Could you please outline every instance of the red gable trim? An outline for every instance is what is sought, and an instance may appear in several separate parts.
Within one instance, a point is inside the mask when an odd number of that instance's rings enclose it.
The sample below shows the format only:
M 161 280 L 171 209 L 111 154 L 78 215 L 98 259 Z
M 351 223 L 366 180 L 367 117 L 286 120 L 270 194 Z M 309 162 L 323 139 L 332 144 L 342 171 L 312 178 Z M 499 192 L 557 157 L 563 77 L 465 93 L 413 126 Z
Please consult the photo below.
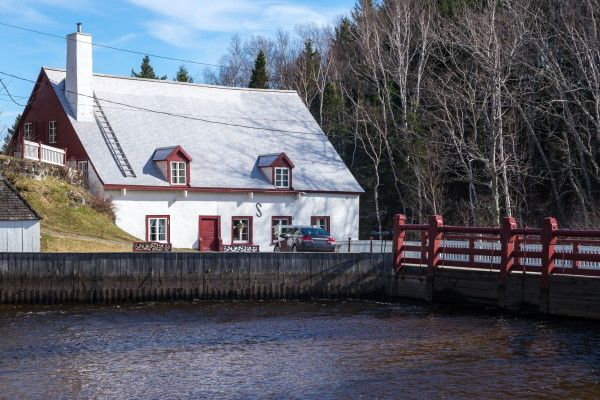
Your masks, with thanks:
M 35 140 L 48 145 L 65 149 L 66 152 L 65 159 L 79 161 L 89 160 L 89 157 L 72 124 L 68 114 L 54 89 L 53 84 L 48 77 L 43 67 L 39 73 L 26 106 L 24 109 L 16 131 L 11 139 L 9 147 L 19 149 L 22 157 L 23 153 L 23 127 L 25 123 L 32 123 L 34 127 L 34 132 L 36 136 Z M 57 143 L 49 143 L 48 138 L 48 120 L 56 121 L 57 125 Z
M 171 152 L 165 159 L 165 160 L 169 162 L 172 161 L 187 161 L 188 163 L 192 161 L 192 159 L 186 151 L 179 145 L 178 144 Z M 181 154 L 181 156 L 178 155 Z
M 240 188 L 233 188 L 227 187 L 223 188 L 205 187 L 168 186 L 156 186 L 134 185 L 104 184 L 104 190 L 118 190 L 125 189 L 133 191 L 182 191 L 186 190 L 190 192 L 207 193 L 251 193 L 249 192 L 260 194 L 291 194 L 296 195 L 300 193 L 311 193 L 360 195 L 364 192 L 346 191 L 307 190 L 266 189 Z
M 280 153 L 278 157 L 275 159 L 271 165 L 273 167 L 285 167 L 294 168 L 295 166 L 289 158 L 285 153 Z

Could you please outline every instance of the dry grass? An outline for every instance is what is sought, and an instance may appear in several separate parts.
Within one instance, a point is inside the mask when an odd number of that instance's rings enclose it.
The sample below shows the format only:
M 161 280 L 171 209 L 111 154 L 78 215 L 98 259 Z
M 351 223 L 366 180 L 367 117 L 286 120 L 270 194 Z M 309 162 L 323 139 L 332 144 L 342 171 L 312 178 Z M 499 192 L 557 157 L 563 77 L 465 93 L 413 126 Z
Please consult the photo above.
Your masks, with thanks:
M 92 252 L 132 252 L 132 246 L 131 242 L 121 242 L 123 243 L 100 241 L 97 239 L 89 237 L 79 237 L 75 238 L 58 235 L 51 233 L 42 233 L 42 251 L 47 252 L 83 252 L 87 253 Z
M 132 250 L 132 242 L 139 240 L 117 227 L 114 222 L 114 214 L 110 200 L 93 196 L 85 189 L 54 178 L 48 178 L 41 180 L 30 179 L 20 175 L 6 174 L 7 178 L 20 190 L 23 195 L 43 218 L 41 223 L 42 239 L 42 252 L 120 252 Z

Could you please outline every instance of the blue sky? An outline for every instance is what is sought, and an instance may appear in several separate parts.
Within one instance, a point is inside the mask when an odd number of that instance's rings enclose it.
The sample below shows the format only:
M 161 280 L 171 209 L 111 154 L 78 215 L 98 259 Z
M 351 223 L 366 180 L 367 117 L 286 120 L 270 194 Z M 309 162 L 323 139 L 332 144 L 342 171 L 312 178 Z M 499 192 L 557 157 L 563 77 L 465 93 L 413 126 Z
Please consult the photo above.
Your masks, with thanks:
M 278 27 L 292 31 L 295 25 L 304 23 L 329 24 L 350 11 L 354 4 L 354 0 L 174 0 L 124 0 L 120 1 L 66 0 L 0 0 L 0 22 L 21 26 L 62 36 L 74 31 L 76 22 L 82 22 L 84 31 L 92 34 L 94 42 L 160 55 L 209 63 L 216 63 L 225 50 L 232 34 L 237 33 L 244 37 L 256 34 L 272 35 Z M 36 78 L 41 66 L 51 66 L 64 68 L 66 44 L 63 40 L 0 26 L 0 71 L 6 72 L 32 79 Z M 142 56 L 94 47 L 94 71 L 120 75 L 129 75 L 132 67 L 138 68 Z M 4 136 L 6 129 L 22 109 L 10 101 L 4 90 L 0 88 L 0 139 Z M 28 96 L 33 84 L 0 75 L 12 94 L 18 96 Z M 180 62 L 155 59 L 151 61 L 158 74 L 166 74 L 172 78 Z M 189 63 L 186 67 L 197 80 L 201 80 L 203 67 Z M 28 99 L 17 97 L 17 101 L 25 103 Z

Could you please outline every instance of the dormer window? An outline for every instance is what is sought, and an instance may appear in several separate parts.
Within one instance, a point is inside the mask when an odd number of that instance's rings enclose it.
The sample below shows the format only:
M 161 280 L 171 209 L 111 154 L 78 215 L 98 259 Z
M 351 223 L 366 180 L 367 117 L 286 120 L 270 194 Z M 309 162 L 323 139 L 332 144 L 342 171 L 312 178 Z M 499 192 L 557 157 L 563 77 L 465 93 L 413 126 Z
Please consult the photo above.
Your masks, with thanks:
M 289 168 L 285 167 L 276 167 L 274 170 L 274 184 L 276 188 L 289 188 Z
M 264 175 L 275 188 L 280 189 L 291 189 L 293 180 L 292 171 L 294 165 L 285 153 L 276 153 L 263 155 L 258 157 L 257 165 Z
M 187 184 L 186 173 L 187 168 L 186 167 L 186 162 L 171 162 L 171 184 L 176 185 L 183 185 Z
M 181 146 L 173 146 L 156 149 L 152 157 L 152 159 L 165 180 L 171 185 L 176 186 L 190 185 L 190 165 L 192 158 L 185 152 Z

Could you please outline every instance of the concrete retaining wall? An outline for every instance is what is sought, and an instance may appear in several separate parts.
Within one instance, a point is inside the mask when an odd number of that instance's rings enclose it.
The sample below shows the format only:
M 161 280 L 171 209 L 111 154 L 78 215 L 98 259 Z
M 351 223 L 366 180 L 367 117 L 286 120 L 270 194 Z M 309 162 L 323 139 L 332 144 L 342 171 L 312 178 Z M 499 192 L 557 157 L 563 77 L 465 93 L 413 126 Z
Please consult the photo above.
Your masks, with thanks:
M 178 253 L 156 254 L 130 253 L 61 254 L 43 253 L 0 253 L 0 303 L 43 303 L 98 302 L 245 298 L 250 299 L 283 298 L 368 298 L 383 299 L 406 298 L 420 300 L 431 299 L 436 302 L 482 303 L 516 311 L 541 312 L 556 315 L 600 319 L 600 278 L 576 276 L 551 275 L 548 290 L 540 290 L 540 274 L 513 272 L 504 286 L 499 284 L 497 271 L 445 267 L 437 269 L 433 278 L 428 277 L 424 266 L 406 266 L 396 274 L 392 268 L 392 255 L 384 253 L 335 253 L 329 254 L 307 253 Z

